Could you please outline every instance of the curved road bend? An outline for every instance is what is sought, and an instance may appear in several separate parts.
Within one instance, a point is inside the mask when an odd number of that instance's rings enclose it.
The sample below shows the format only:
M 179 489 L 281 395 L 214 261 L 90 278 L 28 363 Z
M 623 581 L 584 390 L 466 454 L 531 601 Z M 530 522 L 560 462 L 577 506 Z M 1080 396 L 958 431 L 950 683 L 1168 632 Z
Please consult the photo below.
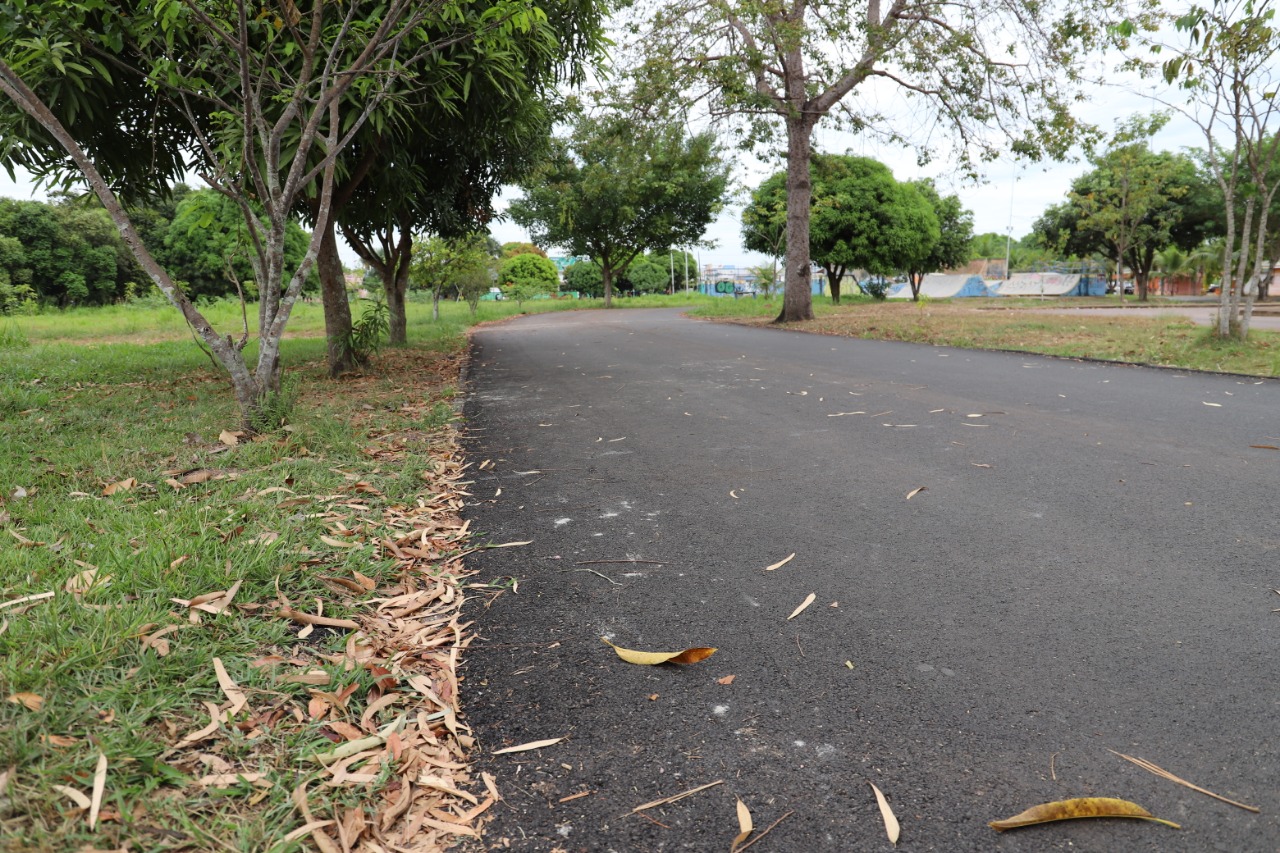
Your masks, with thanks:
M 469 559 L 481 582 L 514 576 L 519 589 L 468 605 L 480 636 L 466 655 L 466 713 L 484 751 L 559 736 L 561 744 L 482 759 L 504 796 L 486 836 L 491 848 L 539 851 L 726 851 L 737 831 L 734 796 L 749 806 L 758 831 L 788 813 L 755 851 L 890 850 L 868 781 L 886 793 L 903 827 L 899 849 L 949 851 L 1232 851 L 1280 849 L 1280 612 L 1280 451 L 1250 445 L 1280 446 L 1280 382 L 792 333 L 691 321 L 672 311 L 566 312 L 528 317 L 477 332 L 467 413 L 475 478 L 471 525 L 492 543 L 532 539 L 532 545 L 485 551 Z M 1132 820 L 1073 821 L 997 834 L 985 824 L 1042 802 L 1082 796 L 1122 796 L 1185 828 Z M 720 650 L 698 665 L 646 667 L 621 662 L 600 636 L 632 648 L 670 651 L 703 644 Z M 1263 808 L 1257 816 L 1156 777 L 1107 751 L 1142 757 L 1221 795 Z M 636 816 L 633 807 L 719 779 L 724 783 Z M 816 600 L 792 620 L 787 617 L 813 592 Z

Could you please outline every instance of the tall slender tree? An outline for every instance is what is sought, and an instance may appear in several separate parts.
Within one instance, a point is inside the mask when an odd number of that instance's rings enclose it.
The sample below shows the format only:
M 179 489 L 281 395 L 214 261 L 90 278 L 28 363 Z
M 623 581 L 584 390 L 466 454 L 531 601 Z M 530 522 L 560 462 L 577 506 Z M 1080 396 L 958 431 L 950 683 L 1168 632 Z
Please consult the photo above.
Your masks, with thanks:
M 638 7 L 636 28 L 650 59 L 640 67 L 639 100 L 648 110 L 663 102 L 653 90 L 692 94 L 715 116 L 732 116 L 748 141 L 770 140 L 779 124 L 785 137 L 787 170 L 787 238 L 786 289 L 779 322 L 811 318 L 809 235 L 812 189 L 809 167 L 813 131 L 830 117 L 856 133 L 878 133 L 907 146 L 936 138 L 921 117 L 902 123 L 876 108 L 896 94 L 926 106 L 942 128 L 951 131 L 960 168 L 968 168 L 1007 147 L 1026 157 L 1059 155 L 1081 140 L 1083 130 L 1069 112 L 1087 54 L 1112 32 L 1107 26 L 1125 0 L 1085 0 L 1068 4 L 1033 0 L 962 0 L 944 4 L 915 0 L 839 0 L 835 2 L 756 0 L 653 0 Z

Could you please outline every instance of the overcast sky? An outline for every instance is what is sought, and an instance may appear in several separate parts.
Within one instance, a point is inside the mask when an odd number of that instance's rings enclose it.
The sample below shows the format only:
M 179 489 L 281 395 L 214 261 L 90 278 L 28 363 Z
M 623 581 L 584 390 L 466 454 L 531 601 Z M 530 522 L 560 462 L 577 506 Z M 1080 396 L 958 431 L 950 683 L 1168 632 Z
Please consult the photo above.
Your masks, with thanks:
M 986 165 L 985 181 L 977 185 L 961 180 L 946 157 L 940 157 L 922 169 L 917 166 L 914 153 L 899 146 L 891 148 L 835 130 L 832 121 L 816 130 L 815 147 L 823 151 L 872 157 L 889 165 L 898 181 L 932 177 L 944 195 L 955 193 L 974 214 L 975 233 L 995 232 L 1004 235 L 1010 228 L 1015 239 L 1028 233 L 1045 208 L 1064 199 L 1071 181 L 1089 168 L 1085 162 L 1020 164 L 1008 159 Z M 1161 108 L 1148 82 L 1142 92 L 1119 86 L 1100 88 L 1080 111 L 1083 118 L 1107 128 L 1133 115 Z M 703 264 L 749 265 L 763 263 L 766 259 L 742 249 L 739 219 L 741 208 L 735 204 L 726 208 L 708 230 L 707 237 L 716 247 L 693 250 Z M 1190 147 L 1204 147 L 1200 131 L 1186 118 L 1176 115 L 1152 142 L 1153 149 L 1178 151 Z M 740 187 L 755 187 L 773 169 L 749 158 L 741 158 L 735 178 Z M 23 176 L 15 183 L 0 169 L 0 196 L 43 199 Z M 527 234 L 511 222 L 497 222 L 490 230 L 500 242 L 528 240 Z M 359 265 L 354 253 L 344 246 L 343 259 L 351 266 Z M 509 190 L 499 202 L 499 210 L 519 191 Z

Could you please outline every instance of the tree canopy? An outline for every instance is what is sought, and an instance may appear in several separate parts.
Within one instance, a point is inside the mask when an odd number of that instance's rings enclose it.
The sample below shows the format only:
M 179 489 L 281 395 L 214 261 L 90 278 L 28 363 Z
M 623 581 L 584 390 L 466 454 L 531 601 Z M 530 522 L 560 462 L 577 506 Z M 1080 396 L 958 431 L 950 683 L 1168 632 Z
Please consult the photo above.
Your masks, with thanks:
M 601 265 L 606 306 L 611 305 L 614 275 L 621 274 L 642 252 L 698 243 L 722 203 L 728 185 L 728 171 L 710 134 L 686 137 L 682 125 L 641 123 L 617 113 L 597 117 L 579 116 L 571 136 L 554 140 L 552 155 L 523 182 L 524 194 L 509 206 L 512 219 L 528 230 L 537 244 L 563 247 L 571 255 L 588 255 Z
M 938 218 L 927 196 L 914 184 L 897 182 L 888 167 L 874 159 L 845 155 L 813 154 L 811 172 L 813 182 L 808 255 L 826 271 L 833 302 L 839 303 L 842 277 L 856 269 L 878 276 L 923 268 L 941 239 Z M 771 235 L 779 234 L 786 188 L 786 174 L 782 171 L 768 178 L 754 194 L 743 214 L 744 238 L 751 249 L 768 246 Z
M 1078 257 L 1103 256 L 1133 271 L 1139 300 L 1147 298 L 1150 275 L 1155 266 L 1158 253 L 1171 246 L 1188 252 L 1219 232 L 1221 220 L 1221 199 L 1213 187 L 1206 182 L 1190 156 L 1151 151 L 1145 142 L 1122 138 L 1114 146 L 1090 159 L 1094 168 L 1074 180 L 1067 200 L 1046 210 L 1033 227 L 1044 245 Z
M 1070 116 L 1071 105 L 1089 50 L 1120 31 L 1106 27 L 1122 4 L 1119 0 L 1087 0 L 1068 4 L 1025 0 L 967 0 L 946 4 L 852 0 L 774 4 L 745 0 L 656 0 L 638 5 L 636 30 L 648 60 L 638 65 L 637 102 L 652 112 L 665 102 L 658 90 L 686 105 L 690 92 L 715 116 L 732 117 L 748 142 L 769 141 L 780 124 L 786 136 L 787 236 L 786 289 L 779 321 L 811 318 L 809 236 L 812 180 L 809 169 L 811 138 L 817 125 L 831 116 L 855 133 L 877 133 L 928 156 L 941 131 L 950 135 L 960 168 L 968 168 L 1008 147 L 1029 158 L 1062 153 L 1088 133 Z M 928 112 L 905 122 L 891 120 L 877 109 L 897 92 Z M 891 97 L 852 98 L 853 92 L 876 84 Z

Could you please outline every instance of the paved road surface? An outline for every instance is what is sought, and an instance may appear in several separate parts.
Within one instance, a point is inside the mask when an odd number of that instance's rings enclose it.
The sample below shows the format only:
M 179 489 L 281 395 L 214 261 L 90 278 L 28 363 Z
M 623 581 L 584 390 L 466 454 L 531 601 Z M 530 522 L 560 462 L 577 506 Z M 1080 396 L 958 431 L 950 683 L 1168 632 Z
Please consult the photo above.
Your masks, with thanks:
M 472 527 L 492 542 L 534 541 L 472 558 L 480 581 L 517 577 L 519 589 L 468 606 L 480 634 L 464 664 L 466 712 L 484 750 L 564 736 L 556 746 L 483 760 L 505 796 L 488 836 L 494 847 L 544 851 L 726 851 L 736 833 L 734 796 L 743 798 L 761 828 L 788 814 L 754 851 L 890 850 L 868 782 L 886 792 L 903 826 L 899 850 L 1277 851 L 1280 840 L 1280 595 L 1280 452 L 1249 445 L 1280 445 L 1280 383 L 1210 375 L 800 334 L 691 321 L 669 311 L 624 311 L 536 315 L 477 333 L 468 408 L 475 476 Z M 1144 821 L 1073 821 L 998 835 L 985 824 L 1038 803 L 1079 796 L 1123 796 L 1185 827 L 1180 831 Z M 691 667 L 626 665 L 599 640 L 603 634 L 632 649 L 719 648 L 711 659 Z M 1257 816 L 1160 779 L 1107 752 L 1138 755 L 1215 792 L 1262 807 Z M 632 807 L 719 779 L 723 784 L 636 816 Z M 787 617 L 812 592 L 816 601 L 791 621 Z M 763 570 L 794 551 L 786 567 Z

